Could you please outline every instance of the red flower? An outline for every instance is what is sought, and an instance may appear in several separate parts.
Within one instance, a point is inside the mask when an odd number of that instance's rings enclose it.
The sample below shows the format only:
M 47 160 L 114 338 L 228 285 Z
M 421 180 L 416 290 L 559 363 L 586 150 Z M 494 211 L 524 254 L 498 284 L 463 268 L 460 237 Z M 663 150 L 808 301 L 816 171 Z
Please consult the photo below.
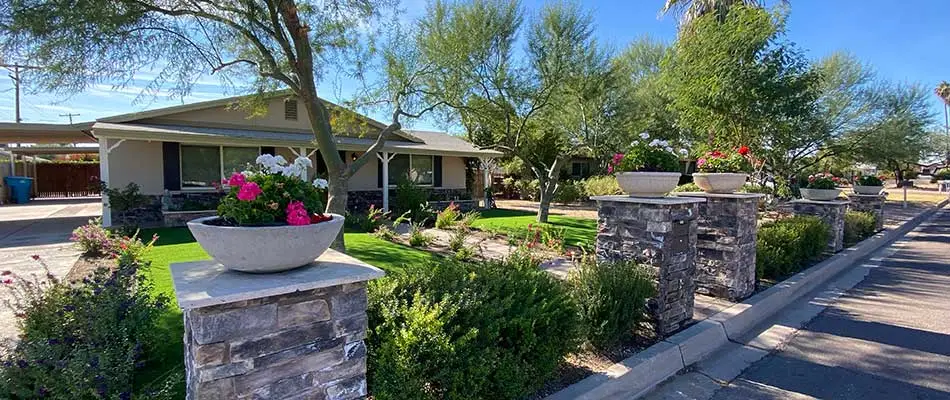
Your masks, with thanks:
M 5 284 L 12 284 L 13 282 L 13 280 L 11 279 L 6 279 L 2 281 Z
M 724 155 L 718 150 L 715 150 L 711 152 L 710 151 L 709 155 L 714 158 L 720 158 Z
M 748 154 L 749 154 L 750 150 L 749 147 L 745 146 L 741 146 L 738 150 L 738 152 L 739 154 L 744 156 Z
M 33 255 L 30 257 L 34 260 L 38 261 L 40 258 L 40 256 L 38 255 Z

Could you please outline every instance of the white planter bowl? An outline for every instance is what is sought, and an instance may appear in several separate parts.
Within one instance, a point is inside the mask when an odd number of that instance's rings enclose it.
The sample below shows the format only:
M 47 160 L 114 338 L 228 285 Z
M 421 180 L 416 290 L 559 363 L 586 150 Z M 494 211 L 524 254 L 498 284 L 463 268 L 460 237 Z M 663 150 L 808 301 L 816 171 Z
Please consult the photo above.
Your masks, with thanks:
M 314 224 L 295 226 L 289 225 L 250 227 L 220 226 L 205 223 L 217 218 L 216 216 L 195 219 L 187 223 L 188 228 L 201 246 L 211 257 L 228 269 L 245 272 L 258 273 L 271 273 L 289 270 L 309 264 L 325 252 L 336 237 L 344 223 L 344 217 L 336 214 L 331 214 L 332 220 Z
M 740 173 L 694 173 L 693 176 L 695 184 L 700 187 L 703 191 L 709 193 L 728 194 L 735 193 L 747 182 L 748 174 Z
M 883 186 L 872 186 L 854 185 L 852 188 L 854 193 L 862 195 L 878 195 L 883 191 Z
M 813 189 L 802 188 L 800 191 L 803 198 L 807 200 L 822 201 L 830 201 L 834 200 L 841 194 L 842 190 L 840 189 Z
M 676 187 L 682 174 L 678 172 L 623 172 L 616 174 L 616 178 L 620 187 L 625 194 L 635 197 L 664 197 Z

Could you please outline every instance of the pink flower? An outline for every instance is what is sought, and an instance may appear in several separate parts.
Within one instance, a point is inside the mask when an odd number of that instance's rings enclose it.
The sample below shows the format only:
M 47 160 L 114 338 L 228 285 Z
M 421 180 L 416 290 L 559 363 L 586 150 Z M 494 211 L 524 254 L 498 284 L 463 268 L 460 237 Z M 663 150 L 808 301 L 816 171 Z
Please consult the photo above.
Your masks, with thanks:
M 252 182 L 246 182 L 241 186 L 239 191 L 237 195 L 237 198 L 242 201 L 252 201 L 256 199 L 262 192 L 260 188 L 256 183 Z
M 288 224 L 293 225 L 306 225 L 310 224 L 311 220 L 302 202 L 294 200 L 289 203 L 286 209 L 286 219 Z
M 696 164 L 697 168 L 701 167 L 706 163 L 706 159 L 705 158 L 701 158 L 697 160 Z
M 3 283 L 6 284 L 12 284 L 13 282 L 13 280 L 11 279 L 7 279 L 3 280 Z
M 226 183 L 231 186 L 238 187 L 242 187 L 246 183 L 246 179 L 244 175 L 240 173 L 234 172 L 231 176 Z
M 608 165 L 607 169 L 608 173 L 613 173 L 614 171 L 614 166 L 612 165 Z
M 612 161 L 614 165 L 615 164 L 619 164 L 622 160 L 624 158 L 624 154 L 622 153 L 616 153 L 613 157 Z

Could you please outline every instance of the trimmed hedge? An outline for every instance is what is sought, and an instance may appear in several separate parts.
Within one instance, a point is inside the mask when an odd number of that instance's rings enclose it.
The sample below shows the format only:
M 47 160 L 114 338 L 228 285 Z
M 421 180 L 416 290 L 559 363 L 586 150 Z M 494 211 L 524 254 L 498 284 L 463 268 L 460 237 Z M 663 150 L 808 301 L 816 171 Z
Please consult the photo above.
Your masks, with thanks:
M 817 217 L 809 216 L 798 216 L 764 224 L 758 229 L 756 265 L 758 279 L 776 280 L 798 272 L 806 268 L 820 258 L 827 245 L 830 233 L 828 225 Z
M 853 211 L 848 211 L 845 216 L 844 235 L 844 245 L 848 247 L 852 246 L 865 239 L 873 235 L 876 231 L 876 220 L 875 215 L 869 212 Z
M 425 266 L 407 266 L 406 270 L 371 285 L 368 314 L 370 329 L 367 334 L 369 387 L 374 399 L 510 399 L 521 398 L 537 390 L 552 374 L 565 355 L 576 349 L 580 339 L 578 309 L 564 284 L 542 271 L 527 258 L 516 256 L 505 262 L 484 262 L 475 264 L 447 261 Z

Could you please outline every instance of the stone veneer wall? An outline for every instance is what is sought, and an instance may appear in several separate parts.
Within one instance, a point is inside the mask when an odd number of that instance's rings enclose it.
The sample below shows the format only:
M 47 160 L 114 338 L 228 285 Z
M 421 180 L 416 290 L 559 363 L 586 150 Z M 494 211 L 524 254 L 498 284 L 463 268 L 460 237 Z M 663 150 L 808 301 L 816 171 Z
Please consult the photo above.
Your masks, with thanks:
M 339 400 L 362 398 L 367 395 L 366 373 L 366 348 L 363 341 L 367 328 L 367 300 L 366 283 L 363 282 L 185 310 L 185 355 L 189 400 L 261 399 L 306 399 Z
M 381 190 L 357 191 L 351 191 L 348 193 L 347 206 L 347 210 L 354 211 L 360 211 L 368 209 L 371 204 L 381 208 L 383 202 L 382 195 L 382 190 Z M 471 200 L 473 196 L 465 189 L 423 189 L 428 191 L 429 195 L 429 200 L 435 202 L 440 201 L 463 200 Z M 390 189 L 389 196 L 391 206 L 396 196 L 396 189 Z
M 876 224 L 876 230 L 881 231 L 884 225 L 884 207 L 886 199 L 886 195 L 861 195 L 853 194 L 849 196 L 850 203 L 848 207 L 850 211 L 869 212 L 875 216 Z
M 161 200 L 162 196 L 156 195 L 145 195 L 147 201 L 143 206 L 125 211 L 112 213 L 112 225 L 117 226 L 146 227 L 162 227 L 164 219 L 162 213 L 162 205 Z
M 830 238 L 825 254 L 833 254 L 843 250 L 845 214 L 848 208 L 849 201 L 823 201 L 795 200 L 790 202 L 794 215 L 805 215 L 816 216 L 829 225 Z
M 705 197 L 707 202 L 698 204 L 697 266 L 696 283 L 698 293 L 704 294 L 733 301 L 738 301 L 749 296 L 756 290 L 756 246 L 758 198 L 747 195 L 736 195 L 732 197 L 719 196 Z
M 604 200 L 598 198 L 598 214 L 599 218 L 596 251 L 598 259 L 610 261 L 635 260 L 655 267 L 657 295 L 647 303 L 659 337 L 665 337 L 682 328 L 691 321 L 693 314 L 697 247 L 697 207 L 695 203 L 668 204 L 654 204 Z

